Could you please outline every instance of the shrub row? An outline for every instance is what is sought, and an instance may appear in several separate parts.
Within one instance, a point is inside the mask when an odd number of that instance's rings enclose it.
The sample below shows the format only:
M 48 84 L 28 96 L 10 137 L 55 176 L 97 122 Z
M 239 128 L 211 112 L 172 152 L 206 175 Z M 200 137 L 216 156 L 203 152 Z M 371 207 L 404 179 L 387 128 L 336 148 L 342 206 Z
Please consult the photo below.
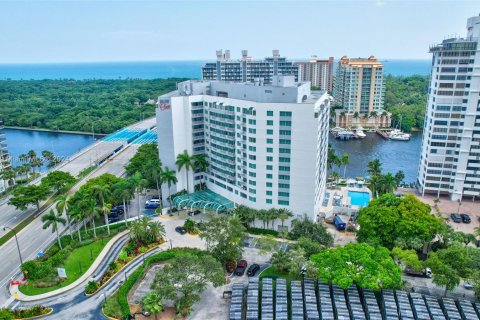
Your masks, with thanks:
M 278 231 L 269 229 L 257 228 L 253 227 L 249 227 L 247 230 L 248 233 L 256 235 L 269 235 L 278 236 Z
M 0 319 L 4 320 L 19 319 L 23 319 L 30 318 L 38 316 L 45 315 L 51 312 L 52 308 L 39 305 L 36 305 L 26 309 L 17 309 L 11 310 L 7 308 L 4 308 L 0 309 Z

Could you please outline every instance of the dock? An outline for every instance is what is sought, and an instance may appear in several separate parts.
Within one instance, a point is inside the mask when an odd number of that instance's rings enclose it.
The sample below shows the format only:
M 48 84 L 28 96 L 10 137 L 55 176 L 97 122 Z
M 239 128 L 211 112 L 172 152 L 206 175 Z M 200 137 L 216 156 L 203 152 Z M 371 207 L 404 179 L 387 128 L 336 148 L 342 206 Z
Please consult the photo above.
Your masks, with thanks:
M 389 139 L 389 137 L 386 131 L 379 130 L 375 130 L 377 131 L 375 132 L 383 138 L 387 140 Z

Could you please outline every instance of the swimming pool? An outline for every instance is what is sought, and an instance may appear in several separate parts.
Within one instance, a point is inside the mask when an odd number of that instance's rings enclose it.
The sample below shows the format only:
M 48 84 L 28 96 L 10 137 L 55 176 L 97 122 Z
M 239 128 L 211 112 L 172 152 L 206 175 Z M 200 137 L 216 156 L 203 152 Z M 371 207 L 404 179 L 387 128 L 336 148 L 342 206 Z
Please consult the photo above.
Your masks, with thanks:
M 370 200 L 370 194 L 367 192 L 352 191 L 348 191 L 348 195 L 350 199 L 350 204 L 364 207 L 367 206 Z

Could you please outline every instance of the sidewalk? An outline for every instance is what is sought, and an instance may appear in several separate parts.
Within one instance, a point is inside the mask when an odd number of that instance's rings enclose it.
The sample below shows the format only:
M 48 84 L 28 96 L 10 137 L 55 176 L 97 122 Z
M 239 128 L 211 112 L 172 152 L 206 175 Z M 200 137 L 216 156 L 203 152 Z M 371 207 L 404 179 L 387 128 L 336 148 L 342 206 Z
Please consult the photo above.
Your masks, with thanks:
M 53 291 L 38 295 L 33 296 L 29 296 L 25 295 L 18 290 L 18 285 L 10 285 L 9 290 L 14 299 L 26 302 L 40 300 L 58 295 L 68 291 L 76 287 L 91 277 L 94 272 L 101 264 L 108 253 L 115 243 L 121 239 L 124 236 L 128 234 L 128 230 L 125 230 L 112 238 L 105 246 L 96 259 L 92 264 L 88 270 L 78 279 L 69 285 Z

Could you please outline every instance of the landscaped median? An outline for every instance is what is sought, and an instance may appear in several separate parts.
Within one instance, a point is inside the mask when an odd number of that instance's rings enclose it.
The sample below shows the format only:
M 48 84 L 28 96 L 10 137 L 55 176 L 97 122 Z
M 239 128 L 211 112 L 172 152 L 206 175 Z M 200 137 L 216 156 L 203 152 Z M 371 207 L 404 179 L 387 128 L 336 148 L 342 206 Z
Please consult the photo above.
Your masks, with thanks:
M 5 308 L 0 309 L 0 319 L 4 320 L 23 319 L 25 320 L 30 319 L 34 319 L 43 317 L 48 315 L 52 313 L 53 309 L 50 307 L 36 306 L 25 309 L 16 309 L 12 310 Z
M 10 286 L 10 291 L 17 300 L 24 301 L 33 301 L 53 296 L 69 290 L 77 286 L 90 277 L 107 255 L 114 244 L 119 241 L 127 235 L 127 231 L 124 231 L 122 226 L 116 229 L 116 235 L 112 237 L 94 240 L 86 240 L 81 244 L 67 249 L 67 246 L 63 249 L 53 246 L 46 252 L 44 257 L 29 261 L 22 265 L 22 269 L 27 276 L 27 283 L 19 286 L 15 285 Z M 57 267 L 64 267 L 68 278 L 60 278 L 56 275 Z

